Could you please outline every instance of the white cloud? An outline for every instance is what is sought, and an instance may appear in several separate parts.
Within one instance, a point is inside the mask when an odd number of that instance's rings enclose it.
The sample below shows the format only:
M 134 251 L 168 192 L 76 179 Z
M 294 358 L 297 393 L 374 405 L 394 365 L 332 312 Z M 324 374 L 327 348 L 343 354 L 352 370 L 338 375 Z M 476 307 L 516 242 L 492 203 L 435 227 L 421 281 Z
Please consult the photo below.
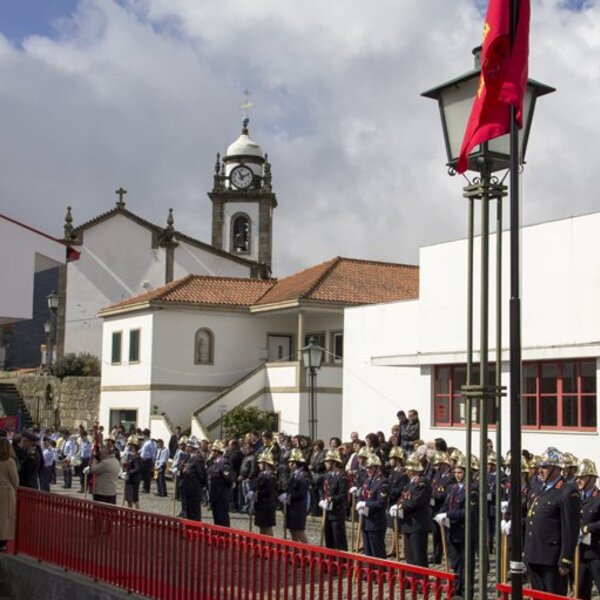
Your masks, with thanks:
M 248 87 L 253 94 L 252 136 L 269 152 L 279 204 L 275 217 L 275 273 L 282 274 L 339 255 L 409 262 L 417 260 L 418 246 L 464 235 L 466 215 L 460 179 L 447 177 L 437 107 L 419 92 L 472 68 L 471 48 L 479 42 L 483 16 L 470 0 L 381 0 L 371 4 L 352 0 L 277 2 L 273 0 L 202 2 L 195 0 L 82 0 L 75 15 L 61 22 L 55 38 L 31 37 L 17 50 L 0 37 L 0 109 L 3 145 L 0 154 L 0 195 L 3 212 L 59 235 L 66 204 L 72 205 L 78 223 L 112 207 L 118 186 L 128 188 L 127 204 L 135 212 L 160 224 L 173 206 L 177 228 L 209 241 L 211 206 L 206 194 L 211 185 L 215 152 L 222 151 L 238 134 L 241 91 Z M 533 4 L 530 75 L 560 90 L 540 101 L 529 147 L 529 162 L 524 175 L 524 221 L 539 221 L 596 209 L 594 144 L 599 135 L 599 2 L 580 12 L 565 11 L 560 0 L 538 0 Z

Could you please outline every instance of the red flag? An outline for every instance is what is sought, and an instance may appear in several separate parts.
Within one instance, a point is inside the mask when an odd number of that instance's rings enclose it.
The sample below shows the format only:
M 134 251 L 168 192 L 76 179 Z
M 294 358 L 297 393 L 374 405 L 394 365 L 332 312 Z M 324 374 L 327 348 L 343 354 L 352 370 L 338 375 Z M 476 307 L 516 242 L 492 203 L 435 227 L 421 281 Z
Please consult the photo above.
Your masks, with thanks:
M 527 83 L 528 71 L 530 0 L 521 0 L 518 4 L 518 21 L 512 48 L 510 48 L 510 4 L 513 0 L 490 0 L 484 26 L 481 57 L 481 74 L 478 88 L 466 129 L 457 165 L 458 174 L 467 170 L 469 154 L 475 146 L 510 132 L 510 106 L 515 106 L 517 125 L 522 128 L 523 101 Z

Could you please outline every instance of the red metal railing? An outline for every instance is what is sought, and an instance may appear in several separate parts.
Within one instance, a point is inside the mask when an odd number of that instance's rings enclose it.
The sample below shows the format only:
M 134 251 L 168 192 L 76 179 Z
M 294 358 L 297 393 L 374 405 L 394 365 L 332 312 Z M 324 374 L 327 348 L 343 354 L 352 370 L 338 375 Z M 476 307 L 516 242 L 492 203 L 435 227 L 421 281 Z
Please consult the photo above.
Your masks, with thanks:
M 255 600 L 386 599 L 451 600 L 454 575 L 401 563 L 371 558 L 176 518 L 20 488 L 18 494 L 17 530 L 15 551 L 151 598 L 170 600 L 206 599 Z
M 523 598 L 530 598 L 534 600 L 563 600 L 569 597 L 554 594 L 533 589 L 525 587 L 523 587 Z M 500 594 L 501 600 L 510 600 L 511 590 L 512 592 L 512 586 L 508 584 L 497 584 L 496 587 Z

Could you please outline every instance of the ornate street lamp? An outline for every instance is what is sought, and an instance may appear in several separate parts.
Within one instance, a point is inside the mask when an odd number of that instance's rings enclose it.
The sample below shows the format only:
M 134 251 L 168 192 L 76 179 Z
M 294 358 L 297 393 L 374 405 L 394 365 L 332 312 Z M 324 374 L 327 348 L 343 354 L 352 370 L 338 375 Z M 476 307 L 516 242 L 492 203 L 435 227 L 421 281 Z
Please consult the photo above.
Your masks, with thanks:
M 321 367 L 324 356 L 324 349 L 316 343 L 315 337 L 311 337 L 308 344 L 301 349 L 303 363 L 309 374 L 310 389 L 309 412 L 309 431 L 312 443 L 316 440 L 317 432 L 316 393 L 315 387 L 316 373 Z
M 511 136 L 507 134 L 476 146 L 468 157 L 468 169 L 479 174 L 463 189 L 463 194 L 468 200 L 467 354 L 466 385 L 462 388 L 466 406 L 466 474 L 465 483 L 467 498 L 471 498 L 471 478 L 472 402 L 477 401 L 479 406 L 480 458 L 481 469 L 487 467 L 487 445 L 489 409 L 491 402 L 496 406 L 496 451 L 498 458 L 496 477 L 496 579 L 501 580 L 500 557 L 500 471 L 501 439 L 500 400 L 503 394 L 501 383 L 501 314 L 502 198 L 507 195 L 507 187 L 493 173 L 511 167 L 511 147 L 518 155 L 518 165 L 524 163 L 532 120 L 537 98 L 555 90 L 529 78 L 523 105 L 523 128 L 518 137 L 518 144 L 511 146 Z M 480 47 L 473 50 L 475 61 L 474 69 L 463 75 L 422 93 L 422 96 L 438 101 L 445 144 L 449 174 L 454 175 L 463 139 L 480 78 Z M 481 200 L 480 350 L 479 383 L 474 386 L 473 377 L 473 258 L 474 236 L 474 200 Z M 495 383 L 489 380 L 489 205 L 492 200 L 497 200 L 496 229 L 496 372 Z M 479 512 L 478 516 L 479 546 L 479 598 L 485 600 L 487 596 L 488 551 L 487 520 L 487 477 L 481 477 L 479 483 Z M 473 556 L 471 538 L 471 513 L 467 509 L 465 528 L 465 598 L 471 599 L 473 578 Z M 520 454 L 520 427 L 511 429 L 511 447 Z M 519 540 L 511 540 L 520 550 L 520 512 L 515 510 L 513 527 L 518 529 Z M 520 388 L 515 402 L 511 388 L 511 413 L 520 411 Z M 515 475 L 517 489 L 521 491 L 518 471 Z M 511 237 L 511 254 L 513 249 L 513 242 Z

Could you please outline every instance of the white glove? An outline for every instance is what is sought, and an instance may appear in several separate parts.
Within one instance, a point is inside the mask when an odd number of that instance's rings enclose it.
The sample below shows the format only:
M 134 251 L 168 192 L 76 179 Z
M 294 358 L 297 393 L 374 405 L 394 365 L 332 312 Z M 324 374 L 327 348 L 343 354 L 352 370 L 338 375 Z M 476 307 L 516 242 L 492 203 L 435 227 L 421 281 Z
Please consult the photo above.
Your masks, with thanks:
M 327 510 L 327 508 L 326 508 L 328 503 L 327 500 L 321 500 L 318 504 L 321 509 L 323 510 Z
M 331 511 L 333 507 L 332 501 L 326 501 L 325 507 L 325 511 Z
M 509 502 L 507 501 L 502 501 L 501 504 L 501 512 L 503 513 L 507 513 L 509 509 Z
M 287 504 L 288 500 L 288 495 L 287 493 L 283 493 L 278 497 L 278 501 L 282 504 Z
M 443 525 L 444 520 L 447 518 L 447 513 L 440 513 L 436 515 L 435 515 L 434 519 L 440 526 L 444 526 Z
M 179 473 L 178 469 L 175 467 L 176 468 L 172 468 L 171 471 L 174 476 L 177 477 Z
M 448 517 L 447 517 L 443 520 L 442 525 L 442 526 L 448 529 L 450 528 L 450 521 Z
M 397 518 L 398 510 L 399 509 L 398 505 L 395 505 L 395 504 L 391 506 L 389 510 L 389 515 L 393 518 Z
M 502 520 L 501 523 L 501 531 L 503 535 L 509 536 L 511 533 L 511 521 Z
M 591 532 L 585 533 L 581 531 L 579 539 L 579 542 L 584 545 L 591 545 Z
M 251 502 L 253 499 L 255 495 L 255 492 L 253 491 L 249 491 L 247 494 L 246 499 Z
M 364 501 L 359 501 L 356 505 L 356 509 L 360 516 L 365 514 L 364 512 L 366 508 L 366 502 Z
M 349 494 L 354 495 L 358 494 L 357 493 L 358 489 L 356 486 L 351 486 L 349 490 Z
M 88 466 L 84 468 L 83 471 L 84 474 L 90 474 L 91 468 L 90 470 L 90 466 Z

